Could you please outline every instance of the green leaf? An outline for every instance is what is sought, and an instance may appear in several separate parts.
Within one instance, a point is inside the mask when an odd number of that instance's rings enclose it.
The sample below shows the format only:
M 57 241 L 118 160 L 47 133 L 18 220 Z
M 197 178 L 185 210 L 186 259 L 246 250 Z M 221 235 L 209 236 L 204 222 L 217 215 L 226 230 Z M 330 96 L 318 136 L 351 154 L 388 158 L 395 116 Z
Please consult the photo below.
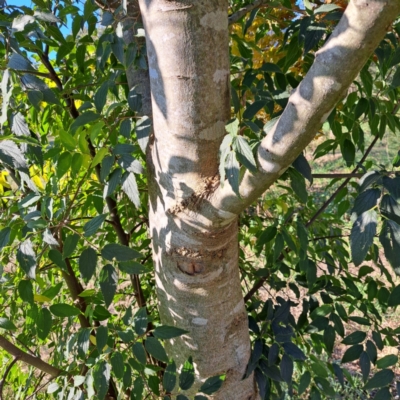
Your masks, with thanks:
M 68 235 L 64 241 L 63 252 L 63 259 L 67 258 L 74 252 L 79 240 L 79 235 L 74 233 L 75 234 L 69 235 Z
M 78 356 L 82 359 L 86 359 L 85 358 L 89 349 L 89 345 L 90 329 L 88 328 L 84 328 L 79 331 L 77 339 Z
M 134 329 L 137 335 L 141 335 L 145 334 L 147 330 L 148 320 L 147 312 L 145 307 L 141 307 L 136 313 L 133 320 L 134 324 Z
M 105 246 L 101 251 L 101 255 L 106 259 L 111 261 L 115 260 L 120 261 L 129 261 L 135 258 L 141 257 L 141 254 L 135 250 L 126 246 L 121 245 L 116 243 L 110 243 Z
M 35 279 L 36 275 L 35 276 L 36 266 L 36 256 L 34 251 L 32 242 L 28 239 L 21 243 L 18 248 L 17 255 L 17 260 L 19 264 L 22 269 L 26 274 L 29 279 Z
M 60 129 L 59 132 L 59 136 L 62 143 L 67 150 L 74 151 L 76 147 L 77 143 L 75 139 L 70 133 Z
M 105 361 L 101 359 L 94 367 L 92 372 L 94 381 L 94 386 L 97 392 L 96 399 L 100 400 L 104 400 L 109 388 L 110 373 L 111 369 L 110 365 Z
M 377 222 L 377 215 L 374 210 L 370 210 L 361 214 L 357 219 L 353 225 L 350 236 L 350 240 L 352 256 L 353 261 L 356 266 L 360 265 L 364 260 L 368 252 L 371 245 L 372 245 L 374 236 L 376 232 Z
M 122 354 L 119 352 L 114 352 L 111 357 L 110 360 L 112 368 L 112 370 L 114 374 L 117 379 L 122 379 L 124 374 L 124 360 Z
M 132 87 L 130 91 L 129 90 L 128 99 L 127 97 L 128 104 L 131 110 L 134 111 L 138 112 L 141 110 L 142 106 L 141 95 L 136 91 L 136 87 Z
M 9 140 L 2 140 L 0 143 L 0 160 L 9 166 L 16 170 L 21 171 L 27 174 L 29 173 L 26 161 L 21 151 L 17 145 L 13 142 Z
M 34 13 L 34 17 L 39 20 L 46 22 L 56 23 L 60 22 L 59 18 L 56 17 L 53 13 L 47 12 L 35 11 Z
M 308 199 L 308 194 L 304 178 L 303 176 L 293 169 L 291 169 L 289 173 L 290 173 L 290 185 L 291 187 L 302 203 L 306 203 Z
M 368 115 L 367 114 L 369 107 L 369 101 L 365 98 L 360 98 L 355 108 L 354 113 L 354 119 L 356 119 L 360 118 L 362 114 Z
M 375 183 L 379 181 L 382 177 L 379 172 L 375 171 L 369 171 L 360 178 L 359 183 L 359 187 L 360 185 L 359 191 L 360 193 L 367 189 L 370 186 Z
M 376 188 L 374 189 L 368 189 L 360 193 L 356 198 L 352 212 L 357 214 L 358 216 L 376 206 L 378 200 L 381 194 L 381 190 Z
M 149 117 L 145 116 L 144 116 L 137 121 L 135 130 L 138 141 L 138 143 L 143 153 L 146 154 L 146 150 L 150 133 L 151 131 L 151 121 Z
M 324 393 L 331 398 L 334 398 L 336 394 L 335 390 L 334 390 L 330 384 L 327 379 L 320 377 L 314 377 L 314 380 L 318 388 Z
M 61 303 L 59 304 L 55 304 L 51 306 L 50 305 L 50 309 L 51 313 L 58 317 L 64 318 L 65 317 L 70 317 L 79 315 L 81 313 L 79 309 L 73 306 L 66 304 Z
M 126 262 L 122 262 L 118 263 L 118 267 L 121 271 L 131 275 L 134 275 L 141 274 L 149 272 L 143 265 L 137 262 L 133 261 L 130 261 Z
M 83 226 L 83 230 L 85 238 L 86 237 L 88 237 L 96 233 L 97 231 L 103 223 L 105 221 L 107 214 L 101 214 L 93 218 Z
M 254 101 L 251 105 L 247 106 L 246 109 L 243 114 L 243 118 L 246 119 L 253 119 L 256 114 L 267 104 L 267 101 L 265 100 L 257 100 L 259 101 Z
M 374 400 L 387 400 L 392 398 L 390 391 L 388 387 L 383 387 L 385 388 L 382 388 L 378 391 L 376 393 L 374 397 Z
M 108 339 L 108 328 L 105 326 L 100 325 L 97 329 L 96 332 L 96 346 L 99 353 L 102 354 L 103 351 L 107 343 Z
M 163 386 L 165 391 L 168 392 L 172 392 L 176 384 L 177 376 L 176 365 L 175 363 L 172 359 L 168 364 L 164 372 L 163 379 Z
M 19 295 L 23 301 L 33 304 L 34 300 L 33 289 L 32 281 L 30 280 L 21 280 L 18 286 L 18 291 Z
M 391 366 L 395 365 L 398 361 L 398 356 L 394 355 L 395 354 L 391 354 L 386 356 L 385 356 L 377 361 L 376 364 L 377 367 L 381 369 L 390 367 Z
M 145 342 L 145 347 L 148 353 L 158 360 L 166 363 L 168 362 L 168 358 L 166 353 L 165 350 L 161 344 L 156 338 L 152 337 L 147 337 L 146 341 Z
M 290 356 L 295 360 L 305 361 L 307 358 L 303 351 L 296 345 L 294 343 L 290 342 L 285 342 L 287 343 L 283 343 L 283 347 L 285 351 L 286 354 Z
M 101 163 L 104 158 L 108 153 L 108 149 L 104 147 L 103 147 L 99 149 L 96 154 L 92 161 L 91 167 L 93 167 L 100 163 Z
M 366 345 L 366 351 L 372 363 L 376 364 L 377 354 L 377 349 L 375 345 L 371 340 L 367 340 Z
M 137 342 L 132 346 L 132 349 L 133 353 L 136 358 L 141 364 L 146 365 L 147 361 L 146 351 L 145 350 L 142 344 L 143 343 Z
M 395 72 L 393 76 L 391 86 L 395 88 L 399 87 L 400 85 L 400 67 L 397 67 Z M 11 66 L 10 68 L 12 68 Z
M 343 364 L 349 362 L 351 362 L 359 358 L 363 350 L 363 346 L 359 344 L 356 344 L 347 349 L 342 358 L 342 362 Z
M 191 356 L 184 364 L 181 372 L 179 378 L 179 387 L 183 390 L 187 390 L 191 388 L 194 382 L 195 378 L 195 375 L 193 363 Z
M 236 118 L 235 118 L 231 120 L 225 125 L 225 129 L 232 137 L 236 137 L 238 132 L 239 126 L 239 120 Z
M 85 282 L 88 282 L 92 277 L 95 271 L 97 263 L 97 254 L 95 250 L 90 247 L 83 250 L 79 258 L 79 270 L 82 277 Z
M 335 340 L 336 335 L 335 330 L 330 324 L 329 326 L 325 328 L 324 333 L 324 338 L 323 338 L 326 349 L 329 354 L 331 354 L 333 351 Z
M 17 329 L 15 325 L 9 319 L 2 317 L 0 317 L 0 328 L 2 329 L 9 330 L 13 331 Z
M 366 337 L 366 333 L 361 331 L 355 331 L 342 340 L 342 343 L 347 345 L 351 345 L 360 343 L 364 341 Z
M 393 307 L 400 305 L 400 285 L 399 285 L 395 287 L 390 294 L 388 301 L 388 306 Z
M 363 351 L 360 357 L 359 362 L 359 363 L 363 377 L 363 380 L 365 383 L 369 376 L 371 363 L 370 364 L 370 359 L 367 352 Z
M 257 167 L 256 162 L 251 149 L 248 143 L 245 138 L 241 136 L 236 136 L 234 143 L 233 141 L 236 152 L 236 155 L 239 161 L 249 170 L 253 172 L 257 171 Z
M 304 393 L 307 389 L 309 386 L 311 382 L 311 375 L 309 371 L 305 371 L 301 377 L 300 380 L 298 388 L 298 394 L 300 395 Z
M 384 370 L 379 371 L 368 381 L 364 387 L 365 390 L 380 388 L 388 385 L 393 381 L 394 377 L 394 373 L 393 371 L 388 369 L 384 369 Z
M 226 175 L 229 183 L 234 193 L 239 197 L 240 197 L 239 190 L 239 171 L 240 169 L 239 162 L 237 161 L 235 153 L 232 151 L 230 152 L 229 152 L 227 156 L 226 167 Z
M 158 338 L 159 339 L 169 339 L 173 338 L 178 337 L 186 333 L 188 333 L 188 331 L 172 326 L 168 326 L 164 325 L 156 328 L 153 332 L 154 336 Z
M 84 159 L 82 154 L 78 153 L 74 153 L 72 157 L 71 170 L 72 176 L 77 176 L 83 164 Z
M 349 139 L 345 139 L 341 145 L 341 150 L 343 157 L 345 160 L 348 167 L 349 167 L 354 164 L 355 158 L 355 154 L 356 150 L 354 144 Z
M 105 302 L 106 306 L 109 307 L 113 299 L 116 292 L 118 281 L 118 276 L 116 271 L 111 264 L 106 264 L 103 268 L 100 273 L 100 286 Z
M 48 336 L 51 330 L 52 326 L 52 317 L 50 311 L 46 308 L 41 308 L 38 312 L 38 316 L 36 322 L 37 330 L 38 338 L 44 341 Z
M 282 357 L 280 364 L 280 371 L 282 379 L 287 383 L 290 384 L 292 380 L 292 377 L 294 369 L 294 364 L 292 359 L 286 354 L 285 353 Z
M 293 162 L 292 166 L 306 179 L 312 184 L 313 182 L 311 168 L 307 160 L 302 153 L 296 158 L 297 159 Z
M 324 4 L 314 9 L 314 14 L 323 13 L 328 13 L 336 9 L 340 9 L 340 6 L 339 6 L 335 4 Z
M 109 86 L 109 81 L 105 81 L 100 87 L 97 91 L 94 96 L 94 102 L 96 109 L 98 113 L 101 113 L 106 103 L 108 90 Z
M 218 375 L 209 378 L 203 383 L 199 390 L 199 391 L 208 395 L 210 395 L 218 391 L 221 387 L 224 381 L 225 381 L 226 375 Z
M 100 119 L 101 117 L 100 115 L 92 111 L 88 111 L 84 113 L 83 113 L 77 117 L 71 125 L 69 130 L 73 133 L 81 126 L 86 125 L 84 124 L 89 124 Z
M 124 192 L 136 207 L 139 208 L 140 206 L 140 199 L 139 192 L 134 174 L 130 172 L 125 174 L 124 175 L 122 179 L 122 185 L 121 187 Z
M 63 152 L 60 156 L 57 162 L 57 175 L 58 179 L 61 179 L 68 171 L 71 167 L 72 161 L 72 157 L 71 153 L 67 152 Z
M 8 245 L 10 238 L 11 229 L 10 227 L 6 227 L 0 231 L 0 251 L 6 246 Z
M 9 61 L 7 65 L 8 68 L 13 69 L 19 71 L 36 71 L 28 60 L 19 54 L 15 53 L 13 53 L 9 59 Z
M 67 271 L 67 266 L 63 258 L 61 253 L 57 250 L 56 249 L 52 249 L 48 252 L 48 256 L 51 261 L 57 266 L 64 271 Z
M 379 236 L 380 241 L 383 247 L 385 256 L 393 268 L 396 274 L 400 276 L 400 256 L 399 258 L 400 250 L 400 225 L 393 221 L 388 220 L 384 220 L 381 232 Z M 399 304 L 399 301 L 393 297 L 390 301 L 392 305 Z

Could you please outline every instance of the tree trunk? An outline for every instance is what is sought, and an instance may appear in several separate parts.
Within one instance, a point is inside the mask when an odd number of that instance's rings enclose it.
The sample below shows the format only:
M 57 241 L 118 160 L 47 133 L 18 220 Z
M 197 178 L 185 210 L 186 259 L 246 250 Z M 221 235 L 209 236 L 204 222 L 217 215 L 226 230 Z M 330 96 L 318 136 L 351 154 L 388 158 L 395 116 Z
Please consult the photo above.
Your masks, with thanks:
M 227 374 L 224 385 L 214 398 L 219 399 L 255 399 L 256 393 L 253 376 L 242 381 L 250 354 L 250 346 L 247 316 L 244 305 L 238 269 L 238 243 L 237 220 L 230 213 L 227 220 L 222 214 L 218 220 L 209 220 L 196 212 L 196 206 L 200 201 L 204 201 L 218 183 L 218 150 L 225 131 L 225 124 L 230 115 L 229 72 L 228 1 L 222 0 L 188 1 L 183 2 L 142 0 L 140 4 L 146 33 L 152 101 L 154 137 L 151 144 L 149 166 L 150 228 L 153 246 L 160 315 L 163 323 L 186 329 L 189 333 L 166 344 L 168 353 L 180 367 L 189 356 L 193 357 L 197 381 L 188 394 L 194 394 L 205 379 L 218 374 Z

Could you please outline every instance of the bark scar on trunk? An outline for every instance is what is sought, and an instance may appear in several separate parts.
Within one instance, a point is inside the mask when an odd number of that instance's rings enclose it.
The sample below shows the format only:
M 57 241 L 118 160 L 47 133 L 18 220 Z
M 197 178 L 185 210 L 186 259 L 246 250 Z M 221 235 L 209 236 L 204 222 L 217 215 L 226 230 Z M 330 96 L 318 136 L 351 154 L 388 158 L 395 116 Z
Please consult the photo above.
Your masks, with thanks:
M 198 209 L 199 205 L 203 200 L 208 198 L 218 187 L 220 182 L 219 174 L 215 174 L 215 175 L 211 177 L 203 178 L 200 188 L 193 192 L 190 197 L 184 199 L 174 206 L 167 210 L 167 214 L 176 215 L 186 209 L 194 210 Z

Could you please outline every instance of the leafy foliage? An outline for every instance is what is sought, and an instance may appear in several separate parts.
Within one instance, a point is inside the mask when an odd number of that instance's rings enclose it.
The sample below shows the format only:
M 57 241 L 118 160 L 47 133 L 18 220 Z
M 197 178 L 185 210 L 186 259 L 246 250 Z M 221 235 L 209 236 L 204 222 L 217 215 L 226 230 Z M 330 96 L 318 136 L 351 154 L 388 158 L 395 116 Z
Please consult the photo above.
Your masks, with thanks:
M 178 327 L 161 325 L 157 314 L 147 218 L 147 187 L 145 153 L 151 129 L 151 119 L 140 112 L 142 99 L 136 87 L 128 88 L 127 69 L 147 70 L 147 63 L 141 23 L 126 22 L 123 8 L 102 11 L 90 0 L 81 4 L 66 0 L 54 4 L 46 0 L 33 0 L 33 8 L 8 5 L 0 1 L 1 106 L 0 167 L 0 336 L 41 357 L 60 370 L 57 379 L 38 391 L 44 376 L 15 363 L 5 376 L 15 398 L 22 398 L 22 393 L 40 398 L 104 398 L 108 394 L 129 393 L 132 399 L 144 399 L 151 391 L 156 397 L 186 399 L 186 392 L 195 383 L 195 367 L 190 357 L 182 366 L 168 359 L 162 343 L 187 333 Z M 333 110 L 320 133 L 325 139 L 315 147 L 314 160 L 339 151 L 347 167 L 362 168 L 365 172 L 357 185 L 348 179 L 327 204 L 320 204 L 316 193 L 307 186 L 315 182 L 308 159 L 302 154 L 276 185 L 280 196 L 267 195 L 240 217 L 240 263 L 243 282 L 255 289 L 246 296 L 253 350 L 245 376 L 254 374 L 263 400 L 306 395 L 329 398 L 355 381 L 346 368 L 346 363 L 358 361 L 365 391 L 379 389 L 374 398 L 389 398 L 397 355 L 378 356 L 378 350 L 399 345 L 399 328 L 383 327 L 383 316 L 400 304 L 399 288 L 382 257 L 382 253 L 398 275 L 400 271 L 400 194 L 399 155 L 388 165 L 374 164 L 363 157 L 389 130 L 397 134 L 400 128 L 398 110 L 400 79 L 399 23 L 395 24 L 363 69 L 346 97 Z M 245 169 L 257 170 L 257 145 L 278 120 L 291 92 L 299 84 L 343 12 L 340 3 L 316 6 L 306 0 L 303 7 L 290 0 L 281 0 L 268 7 L 257 8 L 231 26 L 232 119 L 226 126 L 227 133 L 220 147 L 220 179 L 239 195 L 239 183 Z M 203 381 L 196 399 L 200 400 L 216 392 L 224 383 L 226 372 Z M 265 281 L 276 294 L 274 301 L 255 294 Z M 337 341 L 348 347 L 339 361 L 331 358 Z M 125 43 L 124 32 L 131 28 L 135 34 L 133 42 Z M 243 0 L 230 2 L 232 14 L 243 6 Z M 7 351 L 0 351 L 3 366 L 12 362 Z M 322 191 L 338 187 L 336 178 Z M 371 263 L 382 274 L 376 279 Z M 347 322 L 357 327 L 349 333 Z M 153 306 L 145 308 L 143 298 Z

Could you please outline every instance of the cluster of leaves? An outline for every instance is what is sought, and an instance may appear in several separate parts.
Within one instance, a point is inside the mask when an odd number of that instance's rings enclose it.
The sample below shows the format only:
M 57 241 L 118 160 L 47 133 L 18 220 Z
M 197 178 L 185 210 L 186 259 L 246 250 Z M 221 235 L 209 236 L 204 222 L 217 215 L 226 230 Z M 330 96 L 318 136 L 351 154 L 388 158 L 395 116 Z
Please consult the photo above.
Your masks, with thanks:
M 397 347 L 399 329 L 385 324 L 386 311 L 400 304 L 399 287 L 382 259 L 382 251 L 395 272 L 399 275 L 400 249 L 399 162 L 397 156 L 391 165 L 375 165 L 366 158 L 375 143 L 390 131 L 399 134 L 400 120 L 398 113 L 400 61 L 398 43 L 400 23 L 387 35 L 364 68 L 347 95 L 330 115 L 323 130 L 333 133 L 315 148 L 314 160 L 338 150 L 348 167 L 361 168 L 366 173 L 357 184 L 348 179 L 340 187 L 334 175 L 324 191 L 334 188 L 334 193 L 326 203 L 320 204 L 307 188 L 307 180 L 313 184 L 312 169 L 302 154 L 280 180 L 278 197 L 268 195 L 241 217 L 241 270 L 243 278 L 253 287 L 260 287 L 265 282 L 275 294 L 275 302 L 256 300 L 250 290 L 248 297 L 249 325 L 254 337 L 252 356 L 248 366 L 247 376 L 254 370 L 262 399 L 282 399 L 286 396 L 309 396 L 313 399 L 332 398 L 339 395 L 336 382 L 340 384 L 344 396 L 347 384 L 357 384 L 345 364 L 358 360 L 363 390 L 369 398 L 372 389 L 376 399 L 391 399 L 390 386 L 395 378 L 392 367 L 398 364 L 398 357 L 393 354 L 378 359 L 378 352 L 386 347 Z M 254 170 L 254 156 L 258 143 L 273 127 L 286 104 L 291 90 L 295 89 L 313 62 L 315 53 L 326 40 L 343 11 L 336 4 L 314 6 L 307 2 L 303 11 L 292 5 L 294 22 L 288 22 L 285 30 L 272 28 L 271 10 L 256 9 L 235 28 L 234 41 L 232 64 L 232 105 L 236 119 L 227 124 L 227 134 L 220 150 L 220 175 L 224 174 L 237 194 L 241 175 L 245 169 Z M 254 65 L 254 54 L 259 51 L 258 43 L 266 28 L 273 40 L 284 42 L 278 52 L 258 65 Z M 333 358 L 333 349 L 338 341 L 348 346 L 341 359 Z M 252 22 L 258 18 L 265 20 L 253 29 Z M 350 322 L 356 331 L 346 331 Z M 378 270 L 383 279 L 373 276 Z M 375 267 L 363 263 L 371 262 Z

